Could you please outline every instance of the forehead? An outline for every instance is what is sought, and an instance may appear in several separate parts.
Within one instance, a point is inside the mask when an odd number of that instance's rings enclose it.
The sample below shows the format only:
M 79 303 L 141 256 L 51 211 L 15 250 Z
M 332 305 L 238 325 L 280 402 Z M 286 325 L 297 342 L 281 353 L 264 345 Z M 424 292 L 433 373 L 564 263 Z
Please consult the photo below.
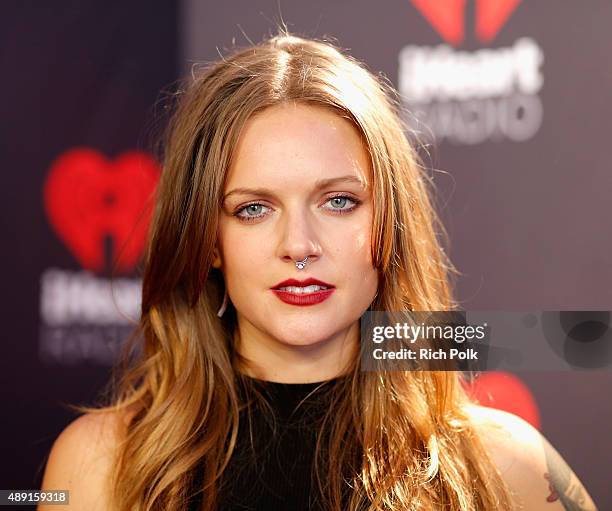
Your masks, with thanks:
M 368 152 L 356 127 L 347 119 L 329 108 L 298 103 L 284 103 L 266 109 L 256 114 L 245 124 L 238 142 L 226 180 L 226 188 L 235 185 L 250 185 L 282 187 L 300 182 L 304 185 L 323 179 L 349 175 L 357 176 L 366 187 L 370 179 L 370 164 Z

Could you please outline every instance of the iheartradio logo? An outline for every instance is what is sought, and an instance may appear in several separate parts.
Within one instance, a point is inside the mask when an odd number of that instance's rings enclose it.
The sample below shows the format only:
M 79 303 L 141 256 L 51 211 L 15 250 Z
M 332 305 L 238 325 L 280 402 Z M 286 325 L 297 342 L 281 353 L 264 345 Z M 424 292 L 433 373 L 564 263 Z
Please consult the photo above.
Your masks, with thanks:
M 475 0 L 475 31 L 478 39 L 488 45 L 475 51 L 460 50 L 456 47 L 465 39 L 465 24 L 466 0 L 411 0 L 414 6 L 443 39 L 444 43 L 434 46 L 408 45 L 401 49 L 398 56 L 398 88 L 408 116 L 406 122 L 423 135 L 439 141 L 445 140 L 457 144 L 477 144 L 489 141 L 509 140 L 519 142 L 531 139 L 539 130 L 543 117 L 543 106 L 538 94 L 544 82 L 541 68 L 545 54 L 534 38 L 523 36 L 516 40 L 510 47 L 488 47 L 521 2 L 517 0 Z
M 141 279 L 126 276 L 110 279 L 104 276 L 110 268 L 114 274 L 132 274 L 141 258 L 152 211 L 153 197 L 161 171 L 155 160 L 147 154 L 139 151 L 128 151 L 111 160 L 94 149 L 83 147 L 66 151 L 51 164 L 43 190 L 43 200 L 49 225 L 80 266 L 79 271 L 49 267 L 43 271 L 40 281 L 40 313 L 39 358 L 43 363 L 69 365 L 87 362 L 105 365 L 112 365 L 123 342 L 132 331 L 140 315 Z M 112 240 L 112 252 L 107 257 L 106 242 Z

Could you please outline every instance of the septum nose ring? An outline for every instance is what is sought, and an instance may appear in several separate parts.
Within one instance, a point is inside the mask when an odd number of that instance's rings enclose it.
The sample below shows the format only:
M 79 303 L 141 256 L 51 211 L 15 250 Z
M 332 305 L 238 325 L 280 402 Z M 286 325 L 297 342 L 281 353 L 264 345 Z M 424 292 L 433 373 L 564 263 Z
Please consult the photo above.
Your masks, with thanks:
M 301 261 L 295 261 L 296 268 L 299 270 L 303 269 L 305 266 L 309 256 L 307 256 Z

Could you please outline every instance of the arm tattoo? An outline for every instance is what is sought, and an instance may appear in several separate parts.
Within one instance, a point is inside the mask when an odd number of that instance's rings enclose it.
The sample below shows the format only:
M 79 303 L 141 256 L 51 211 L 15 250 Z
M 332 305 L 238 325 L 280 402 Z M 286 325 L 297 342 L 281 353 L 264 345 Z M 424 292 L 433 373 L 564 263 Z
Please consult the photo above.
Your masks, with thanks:
M 547 502 L 553 502 L 559 500 L 566 511 L 597 511 L 582 484 L 565 461 L 552 445 L 548 441 L 544 436 L 542 438 L 548 472 L 543 475 L 548 481 L 550 495 L 546 498 Z

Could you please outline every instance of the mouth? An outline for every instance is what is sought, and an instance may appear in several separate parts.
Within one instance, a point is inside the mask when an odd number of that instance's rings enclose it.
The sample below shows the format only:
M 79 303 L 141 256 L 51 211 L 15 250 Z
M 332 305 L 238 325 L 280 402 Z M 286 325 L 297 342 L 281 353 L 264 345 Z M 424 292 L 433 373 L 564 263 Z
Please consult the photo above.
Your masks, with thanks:
M 334 288 L 333 285 L 315 278 L 308 278 L 303 280 L 299 280 L 291 278 L 278 283 L 271 289 L 278 290 L 290 291 L 295 293 L 314 292 L 327 289 Z
M 327 299 L 334 292 L 335 288 L 333 285 L 313 278 L 309 278 L 304 280 L 288 279 L 279 283 L 271 289 L 274 294 L 285 303 L 301 306 L 317 304 Z

